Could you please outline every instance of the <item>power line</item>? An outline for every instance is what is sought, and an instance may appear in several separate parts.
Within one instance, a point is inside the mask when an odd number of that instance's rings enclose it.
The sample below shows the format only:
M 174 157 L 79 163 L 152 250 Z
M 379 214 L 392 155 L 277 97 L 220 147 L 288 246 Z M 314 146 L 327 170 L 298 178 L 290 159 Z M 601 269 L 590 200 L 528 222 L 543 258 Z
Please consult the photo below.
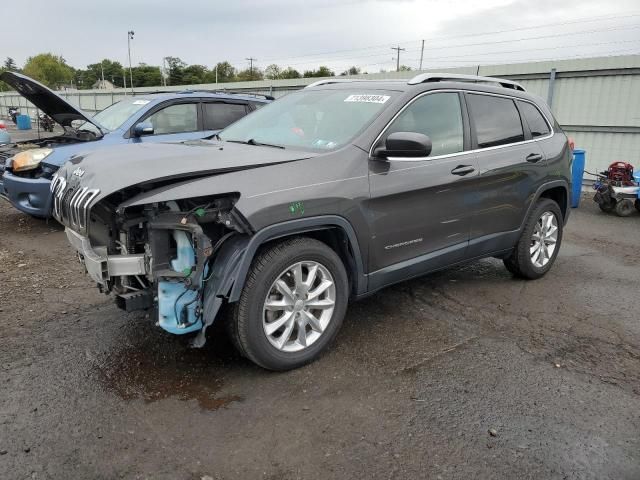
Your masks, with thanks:
M 457 67 L 468 65 L 476 66 L 477 65 L 496 65 L 505 63 L 505 59 L 483 59 L 482 61 L 464 60 L 453 60 L 444 59 L 440 60 L 435 60 L 436 63 L 446 63 L 438 68 L 448 68 L 447 63 L 454 68 L 454 66 L 450 64 L 465 64 L 463 65 L 454 65 Z M 570 55 L 558 57 L 529 58 L 517 61 L 508 61 L 509 64 L 516 64 L 547 61 L 560 61 L 564 60 L 589 58 L 593 57 L 593 54 L 583 54 L 579 55 Z M 624 54 L 640 54 L 640 49 L 636 48 L 631 49 L 615 50 L 598 56 L 602 57 L 609 57 L 618 56 Z M 388 62 L 379 62 L 381 63 L 376 63 L 361 65 L 362 68 L 369 67 L 374 67 L 388 64 Z M 418 60 L 417 58 L 409 60 Z
M 532 40 L 539 40 L 597 33 L 613 31 L 635 29 L 640 28 L 640 23 L 633 25 L 626 25 L 624 26 L 573 32 L 566 32 L 554 34 L 529 37 L 524 37 L 516 39 L 499 40 L 442 46 L 425 47 L 425 51 L 433 50 L 452 49 L 464 47 L 468 47 L 520 42 Z M 325 61 L 335 61 L 357 59 L 375 57 L 380 57 L 386 55 L 383 53 L 376 53 L 365 55 L 353 56 L 327 57 L 320 60 Z M 317 64 L 319 60 L 313 60 L 308 61 L 289 64 L 295 66 Z M 410 52 L 416 52 L 420 50 L 418 47 L 417 49 L 402 49 Z
M 640 16 L 640 12 L 629 12 L 624 14 L 610 16 L 588 17 L 567 21 L 550 23 L 518 28 L 492 31 L 450 36 L 442 36 L 427 38 L 425 40 L 430 42 L 434 41 L 449 40 L 507 33 L 558 26 L 563 26 L 601 21 L 613 20 L 623 18 L 631 18 Z M 393 45 L 393 43 L 386 43 L 377 45 L 351 49 L 346 49 L 317 52 L 308 54 L 285 57 L 267 57 L 263 58 L 264 61 L 279 60 L 287 60 L 340 53 L 353 52 L 363 50 L 385 48 Z M 400 44 L 406 44 L 421 41 L 417 39 L 400 42 Z
M 566 45 L 534 48 L 530 49 L 525 49 L 502 51 L 494 51 L 482 53 L 478 53 L 458 55 L 449 55 L 437 57 L 428 57 L 426 61 L 437 59 L 456 58 L 471 57 L 481 55 L 485 55 L 506 54 L 546 50 L 553 50 L 565 48 L 577 48 L 618 44 L 640 42 L 640 38 L 637 39 L 629 40 L 593 43 L 574 45 Z

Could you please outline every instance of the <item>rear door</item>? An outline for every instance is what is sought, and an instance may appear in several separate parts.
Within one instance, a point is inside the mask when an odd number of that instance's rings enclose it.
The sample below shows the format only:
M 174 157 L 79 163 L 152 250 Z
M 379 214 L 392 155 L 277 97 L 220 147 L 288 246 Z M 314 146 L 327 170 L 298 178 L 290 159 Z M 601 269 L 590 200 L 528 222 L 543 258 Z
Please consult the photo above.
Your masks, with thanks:
M 232 123 L 245 116 L 251 111 L 248 105 L 241 103 L 234 103 L 218 101 L 204 101 L 202 105 L 203 110 L 204 136 L 210 136 L 225 128 Z
M 477 150 L 477 154 L 480 178 L 471 226 L 469 256 L 480 255 L 512 246 L 514 234 L 520 228 L 533 194 L 545 174 L 545 159 L 543 151 L 532 136 L 530 129 L 523 119 L 515 99 L 507 96 L 479 93 L 465 93 L 471 124 L 473 148 Z
M 473 202 L 477 172 L 475 154 L 468 152 L 468 123 L 462 102 L 462 94 L 457 92 L 432 92 L 417 98 L 402 111 L 384 132 L 375 146 L 384 143 L 387 136 L 394 132 L 414 132 L 426 134 L 431 139 L 433 146 L 431 154 L 425 158 L 391 159 L 387 160 L 373 159 L 369 160 L 370 198 L 369 205 L 373 234 L 371 246 L 370 270 L 375 271 L 406 261 L 423 263 L 425 269 L 454 262 L 463 258 L 469 235 L 472 210 L 469 203 Z

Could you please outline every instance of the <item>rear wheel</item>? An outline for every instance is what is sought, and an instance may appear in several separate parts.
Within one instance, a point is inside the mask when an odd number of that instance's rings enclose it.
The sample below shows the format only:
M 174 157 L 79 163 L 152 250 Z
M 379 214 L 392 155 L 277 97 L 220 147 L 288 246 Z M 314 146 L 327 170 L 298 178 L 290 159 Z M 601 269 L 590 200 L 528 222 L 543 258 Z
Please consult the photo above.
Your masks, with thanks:
M 636 199 L 634 203 L 636 210 L 638 210 L 639 213 L 640 211 L 640 199 Z
M 528 279 L 536 279 L 541 277 L 549 271 L 557 256 L 561 244 L 563 229 L 562 214 L 558 205 L 552 200 L 543 198 L 538 200 L 527 220 L 519 240 L 510 256 L 504 260 L 505 267 L 514 275 Z
M 335 337 L 342 323 L 348 300 L 348 280 L 345 268 L 339 256 L 324 243 L 311 238 L 295 238 L 278 243 L 266 249 L 254 260 L 240 299 L 235 305 L 229 323 L 232 340 L 240 352 L 255 363 L 269 370 L 287 370 L 299 367 L 316 359 Z
M 607 203 L 600 203 L 598 204 L 600 209 L 604 212 L 606 213 L 610 213 L 615 210 L 616 205 L 615 203 L 609 202 Z

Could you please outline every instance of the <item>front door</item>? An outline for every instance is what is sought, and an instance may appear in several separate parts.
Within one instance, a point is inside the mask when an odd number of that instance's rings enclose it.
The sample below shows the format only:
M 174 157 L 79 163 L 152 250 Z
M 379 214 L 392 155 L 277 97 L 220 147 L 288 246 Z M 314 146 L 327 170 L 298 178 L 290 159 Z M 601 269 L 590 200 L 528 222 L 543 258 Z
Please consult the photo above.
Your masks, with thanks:
M 429 156 L 421 159 L 369 159 L 370 194 L 369 209 L 372 232 L 369 271 L 382 273 L 382 278 L 373 281 L 373 288 L 425 271 L 463 259 L 469 236 L 472 206 L 475 196 L 477 169 L 475 153 L 464 153 L 467 122 L 462 107 L 461 94 L 454 92 L 434 92 L 419 97 L 401 112 L 380 138 L 379 144 L 383 144 L 391 132 L 418 132 L 430 137 L 433 147 Z
M 146 135 L 139 137 L 132 137 L 134 141 L 146 143 L 161 142 L 168 142 L 201 139 L 204 136 L 198 114 L 199 108 L 199 102 L 194 102 L 188 103 L 177 103 L 166 106 L 156 111 L 141 121 L 150 122 L 154 128 L 154 133 L 150 135 Z

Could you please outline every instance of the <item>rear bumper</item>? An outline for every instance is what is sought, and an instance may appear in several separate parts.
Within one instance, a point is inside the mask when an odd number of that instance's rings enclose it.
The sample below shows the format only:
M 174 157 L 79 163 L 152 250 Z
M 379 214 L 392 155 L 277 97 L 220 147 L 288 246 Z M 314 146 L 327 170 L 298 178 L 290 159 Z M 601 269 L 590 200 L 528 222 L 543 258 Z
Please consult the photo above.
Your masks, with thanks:
M 6 170 L 0 180 L 0 194 L 6 198 L 19 210 L 30 215 L 47 218 L 51 216 L 51 212 L 52 196 L 50 190 L 51 180 L 44 178 L 33 179 L 16 176 Z
M 110 277 L 134 275 L 146 275 L 147 271 L 145 258 L 145 254 L 115 255 L 107 255 L 106 247 L 99 247 L 93 248 L 89 239 L 66 227 L 65 232 L 70 243 L 81 256 L 87 272 L 92 279 L 101 285 L 105 285 Z

